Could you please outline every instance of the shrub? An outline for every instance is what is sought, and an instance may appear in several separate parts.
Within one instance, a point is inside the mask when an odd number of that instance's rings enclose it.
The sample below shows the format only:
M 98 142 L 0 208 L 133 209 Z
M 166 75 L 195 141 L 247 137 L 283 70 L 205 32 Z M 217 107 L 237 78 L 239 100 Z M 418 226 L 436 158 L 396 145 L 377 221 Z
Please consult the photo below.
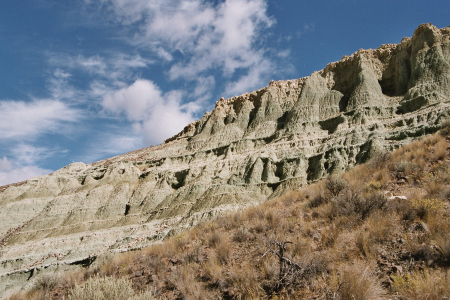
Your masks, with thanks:
M 339 193 L 348 187 L 348 185 L 347 181 L 343 178 L 339 176 L 333 175 L 331 175 L 326 178 L 325 183 L 325 187 L 330 194 L 335 197 L 339 195 Z
M 315 208 L 320 206 L 328 202 L 326 198 L 319 194 L 310 199 L 308 206 L 311 208 Z
M 346 189 L 345 193 L 337 198 L 334 202 L 334 207 L 338 215 L 349 215 L 356 214 L 359 218 L 363 220 L 367 218 L 371 212 L 375 210 L 380 209 L 386 204 L 387 200 L 384 194 L 378 192 L 374 192 L 362 195 L 359 189 L 355 191 L 351 189 Z
M 392 153 L 383 151 L 381 152 L 377 152 L 368 163 L 369 165 L 370 166 L 376 170 L 379 170 L 383 168 L 386 164 L 392 160 Z
M 46 292 L 56 287 L 59 283 L 59 279 L 57 276 L 51 275 L 43 275 L 40 277 L 38 277 L 33 286 L 31 290 L 32 292 L 37 291 L 41 291 Z
M 39 277 L 38 277 L 34 283 L 31 289 L 26 295 L 28 299 L 45 299 L 49 298 L 49 293 L 54 289 L 60 284 L 60 280 L 57 276 L 53 275 L 43 275 Z
M 365 224 L 361 230 L 356 233 L 355 238 L 356 246 L 363 255 L 367 258 L 376 258 L 376 244 L 381 243 L 387 240 L 390 240 L 391 234 L 395 227 L 395 220 L 392 215 L 388 214 L 387 215 L 380 212 L 376 212 L 370 216 Z
M 434 255 L 434 251 L 431 247 L 424 243 L 420 244 L 417 240 L 409 241 L 408 239 L 407 244 L 407 248 L 411 254 L 411 257 L 415 260 L 429 261 Z
M 224 215 L 226 216 L 222 216 L 218 217 L 216 221 L 219 227 L 225 229 L 225 230 L 229 230 L 233 229 L 234 226 L 236 226 L 236 223 L 240 223 L 239 221 L 235 222 L 234 223 L 233 216 L 229 215 Z M 240 216 L 238 215 L 240 214 L 236 213 L 237 216 Z
M 411 167 L 411 163 L 407 161 L 398 161 L 400 162 L 396 162 L 392 167 L 392 171 L 396 172 L 397 173 L 406 173 Z

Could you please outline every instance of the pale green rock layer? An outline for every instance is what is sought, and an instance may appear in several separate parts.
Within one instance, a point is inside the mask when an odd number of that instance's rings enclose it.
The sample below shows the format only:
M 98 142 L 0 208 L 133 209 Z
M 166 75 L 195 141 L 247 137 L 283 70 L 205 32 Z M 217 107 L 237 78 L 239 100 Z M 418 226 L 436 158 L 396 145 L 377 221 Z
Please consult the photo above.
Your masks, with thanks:
M 332 173 L 342 172 L 366 160 L 376 152 L 394 149 L 414 139 L 437 131 L 450 115 L 450 27 L 439 29 L 429 24 L 423 24 L 415 31 L 412 38 L 404 38 L 400 44 L 388 44 L 374 50 L 361 50 L 334 63 L 308 77 L 294 80 L 271 82 L 268 87 L 228 99 L 219 99 L 213 111 L 185 127 L 183 131 L 160 145 L 139 150 L 91 164 L 74 163 L 49 175 L 36 178 L 0 189 L 0 294 L 30 285 L 33 277 L 44 269 L 66 268 L 69 264 L 88 263 L 101 253 L 125 251 L 150 244 L 172 233 L 223 212 L 255 204 L 280 195 L 287 190 L 296 189 Z

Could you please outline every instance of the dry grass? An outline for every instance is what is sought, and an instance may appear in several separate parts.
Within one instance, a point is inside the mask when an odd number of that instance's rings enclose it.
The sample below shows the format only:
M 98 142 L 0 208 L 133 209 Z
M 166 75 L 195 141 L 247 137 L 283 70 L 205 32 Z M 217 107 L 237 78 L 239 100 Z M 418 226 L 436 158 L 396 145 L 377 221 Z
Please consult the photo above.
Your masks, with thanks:
M 68 300 L 99 300 L 122 299 L 138 300 L 143 299 L 147 299 L 149 300 L 154 299 L 151 293 L 145 292 L 136 295 L 132 287 L 131 281 L 122 278 L 116 279 L 109 277 L 93 277 L 82 284 L 74 287 L 70 292 L 68 296 Z
M 204 292 L 200 282 L 196 281 L 195 275 L 195 271 L 190 266 L 184 265 L 175 270 L 171 275 L 171 282 L 176 289 L 178 290 L 179 294 L 179 298 L 184 299 L 204 299 Z
M 335 271 L 330 278 L 330 285 L 332 289 L 339 297 L 338 299 L 352 300 L 353 299 L 364 300 L 387 299 L 387 291 L 381 286 L 380 282 L 375 273 L 373 263 L 368 265 L 365 261 L 357 261 L 352 265 L 348 266 L 344 266 Z
M 257 275 L 254 269 L 250 264 L 245 263 L 239 268 L 230 270 L 228 281 L 229 285 L 233 287 L 228 291 L 228 295 L 236 299 L 243 300 L 247 300 L 260 299 L 264 295 L 264 291 L 260 285 L 260 280 Z
M 369 239 L 373 240 L 376 243 L 381 243 L 392 239 L 391 235 L 395 229 L 397 222 L 395 215 L 387 214 L 381 211 L 377 211 L 370 216 L 364 226 L 368 233 Z
M 450 277 L 449 270 L 444 271 L 440 270 L 426 270 L 424 271 L 417 271 L 410 274 L 406 274 L 405 276 L 392 276 L 393 284 L 393 288 L 403 299 L 432 300 L 437 300 L 448 299 L 450 296 Z
M 298 191 L 293 191 L 277 199 L 234 213 L 229 213 L 140 251 L 106 257 L 98 260 L 97 266 L 56 279 L 44 278 L 29 292 L 16 295 L 10 299 L 62 299 L 102 291 L 111 283 L 115 285 L 107 290 L 128 293 L 121 296 L 135 299 L 201 299 L 442 299 L 449 297 L 450 233 L 450 168 L 447 136 L 437 134 L 405 146 L 392 153 L 380 153 L 366 165 L 358 166 L 340 177 L 332 176 Z M 280 271 L 280 261 L 275 252 L 262 256 L 274 242 L 288 242 L 283 257 L 291 262 L 291 266 Z M 406 195 L 407 199 L 386 199 L 389 194 Z M 280 274 L 286 274 L 286 279 L 280 279 Z
M 202 264 L 203 273 L 202 276 L 204 280 L 208 281 L 211 286 L 214 287 L 223 287 L 224 285 L 224 276 L 222 273 L 222 267 L 218 259 L 214 256 L 212 256 L 209 260 Z

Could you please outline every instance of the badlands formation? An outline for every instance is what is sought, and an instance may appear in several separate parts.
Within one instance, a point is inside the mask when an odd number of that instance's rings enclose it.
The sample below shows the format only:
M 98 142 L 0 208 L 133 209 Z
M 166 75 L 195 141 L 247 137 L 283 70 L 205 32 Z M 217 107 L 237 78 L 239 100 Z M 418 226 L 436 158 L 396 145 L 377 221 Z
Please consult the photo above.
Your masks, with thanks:
M 338 173 L 366 160 L 375 153 L 396 148 L 414 139 L 437 131 L 450 115 L 450 27 L 439 29 L 429 24 L 423 24 L 415 31 L 412 38 L 404 38 L 400 44 L 388 44 L 374 50 L 360 50 L 333 63 L 307 77 L 294 80 L 270 82 L 269 86 L 256 91 L 228 99 L 220 99 L 212 112 L 207 112 L 201 119 L 186 126 L 183 131 L 161 144 L 90 164 L 74 163 L 48 175 L 0 188 L 0 295 L 28 285 L 44 270 L 61 270 L 74 264 L 87 265 L 100 255 L 109 252 L 119 252 L 142 247 L 219 213 L 264 201 L 333 173 Z

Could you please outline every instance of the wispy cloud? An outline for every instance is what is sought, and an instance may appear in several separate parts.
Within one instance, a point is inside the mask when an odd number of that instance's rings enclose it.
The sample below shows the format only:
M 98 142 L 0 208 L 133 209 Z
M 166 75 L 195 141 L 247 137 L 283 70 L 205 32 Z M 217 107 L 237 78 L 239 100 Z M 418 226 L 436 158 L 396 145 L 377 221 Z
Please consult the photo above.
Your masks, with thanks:
M 30 102 L 20 101 L 8 101 L 4 100 L 0 101 L 0 132 L 2 132 L 0 140 L 17 138 L 24 139 L 35 139 L 40 135 L 47 133 L 63 133 L 65 126 L 69 123 L 79 121 L 82 117 L 81 113 L 78 109 L 72 108 L 58 100 L 49 100 L 34 100 Z
M 264 79 L 267 74 L 271 74 L 271 70 L 274 68 L 271 61 L 267 60 L 262 60 L 260 63 L 255 65 L 248 69 L 247 74 L 238 79 L 237 81 L 228 83 L 225 90 L 226 92 L 226 96 L 228 97 L 250 91 L 249 86 L 254 88 L 259 86 L 257 85 Z
M 51 149 L 46 147 L 37 147 L 31 144 L 23 143 L 18 143 L 10 152 L 10 156 L 13 157 L 15 162 L 21 165 L 34 165 L 39 163 L 39 162 L 54 156 L 57 154 L 67 153 L 69 150 L 63 150 L 56 148 Z
M 59 70 L 63 69 L 68 70 L 80 70 L 98 79 L 104 79 L 111 83 L 120 82 L 132 79 L 137 69 L 147 67 L 155 62 L 152 60 L 143 58 L 139 55 L 129 55 L 122 53 L 115 53 L 102 56 L 98 55 L 90 56 L 79 55 L 75 56 L 66 55 L 66 54 L 49 53 L 49 64 Z M 55 77 L 60 78 L 57 73 Z
M 309 32 L 313 32 L 315 29 L 315 25 L 314 23 L 310 23 L 308 24 L 304 24 L 302 29 L 296 32 L 297 38 L 299 38 L 303 35 Z
M 69 84 L 70 77 L 71 79 L 71 74 L 62 70 L 58 68 L 53 71 L 53 73 L 47 80 L 48 84 L 47 87 L 52 99 L 57 101 L 72 100 L 72 102 L 81 102 L 82 98 L 78 90 Z
M 102 5 L 113 11 L 117 22 L 128 25 L 133 29 L 129 42 L 151 51 L 159 57 L 171 63 L 167 74 L 171 80 L 181 79 L 194 83 L 197 97 L 205 82 L 197 78 L 210 78 L 212 71 L 216 76 L 225 77 L 219 82 L 228 81 L 233 77 L 233 83 L 242 87 L 235 92 L 243 92 L 261 86 L 271 77 L 267 74 L 276 69 L 276 64 L 270 64 L 266 54 L 268 48 L 263 46 L 265 30 L 273 26 L 276 21 L 267 14 L 267 4 L 265 0 L 228 0 L 215 4 L 202 0 L 157 0 L 153 1 L 141 0 L 101 0 Z M 250 80 L 245 74 L 254 73 L 261 69 L 258 65 L 271 66 L 265 73 L 259 73 L 256 79 Z M 93 1 L 85 1 L 93 6 Z

